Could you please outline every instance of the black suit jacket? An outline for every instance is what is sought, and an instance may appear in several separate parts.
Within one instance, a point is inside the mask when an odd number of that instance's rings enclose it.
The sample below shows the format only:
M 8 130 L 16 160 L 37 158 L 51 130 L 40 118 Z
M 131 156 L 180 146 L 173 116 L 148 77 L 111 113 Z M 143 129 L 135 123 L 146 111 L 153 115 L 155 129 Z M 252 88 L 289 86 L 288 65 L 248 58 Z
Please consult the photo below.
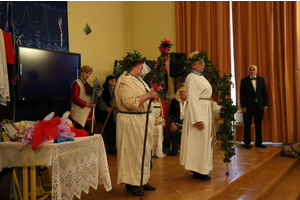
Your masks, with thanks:
M 255 100 L 257 99 L 258 108 L 261 110 L 263 110 L 263 106 L 268 106 L 268 101 L 266 85 L 264 77 L 256 76 L 256 93 L 251 82 L 250 77 L 249 75 L 241 80 L 240 96 L 241 106 L 242 108 L 246 107 L 248 111 L 248 109 L 254 109 L 255 105 Z
M 174 122 L 182 125 L 183 124 L 183 120 L 180 120 L 180 108 L 179 101 L 175 100 L 177 99 L 175 97 L 171 102 L 169 109 L 169 124 L 173 123 Z

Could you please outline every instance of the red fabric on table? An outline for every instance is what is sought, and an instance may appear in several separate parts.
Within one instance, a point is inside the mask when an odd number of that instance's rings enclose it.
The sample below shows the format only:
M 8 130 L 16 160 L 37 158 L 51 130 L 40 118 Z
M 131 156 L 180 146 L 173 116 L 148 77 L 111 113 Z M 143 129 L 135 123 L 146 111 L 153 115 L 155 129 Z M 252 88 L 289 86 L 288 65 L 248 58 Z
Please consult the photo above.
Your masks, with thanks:
M 39 121 L 34 130 L 32 141 L 32 148 L 34 152 L 36 149 L 45 139 L 50 140 L 61 138 L 60 137 L 57 124 L 58 125 L 61 121 L 60 118 L 58 116 L 50 120 L 44 121 L 46 120 Z
M 83 129 L 76 129 L 72 127 L 70 127 L 71 132 L 74 132 L 75 133 L 75 137 L 82 137 L 89 136 L 87 132 Z

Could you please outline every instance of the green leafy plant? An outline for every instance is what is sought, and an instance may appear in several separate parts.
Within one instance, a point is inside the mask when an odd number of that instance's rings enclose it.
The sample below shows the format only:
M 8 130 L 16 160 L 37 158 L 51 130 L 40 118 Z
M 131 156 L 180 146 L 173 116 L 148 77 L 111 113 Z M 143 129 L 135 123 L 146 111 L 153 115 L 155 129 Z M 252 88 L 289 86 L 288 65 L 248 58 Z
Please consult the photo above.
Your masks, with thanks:
M 231 74 L 227 75 L 225 72 L 225 75 L 220 79 L 220 83 L 218 89 L 220 93 L 220 101 L 221 99 L 220 105 L 222 105 L 227 108 L 226 109 L 222 109 L 220 113 L 219 118 L 221 122 L 219 126 L 218 132 L 220 136 L 221 145 L 221 149 L 225 152 L 224 153 L 225 158 L 223 159 L 224 163 L 230 163 L 231 161 L 231 157 L 235 155 L 233 139 L 233 123 L 235 122 L 234 115 L 237 112 L 238 108 L 236 105 L 233 105 L 233 101 L 230 97 L 230 89 L 233 84 L 232 83 L 231 79 L 232 75 Z

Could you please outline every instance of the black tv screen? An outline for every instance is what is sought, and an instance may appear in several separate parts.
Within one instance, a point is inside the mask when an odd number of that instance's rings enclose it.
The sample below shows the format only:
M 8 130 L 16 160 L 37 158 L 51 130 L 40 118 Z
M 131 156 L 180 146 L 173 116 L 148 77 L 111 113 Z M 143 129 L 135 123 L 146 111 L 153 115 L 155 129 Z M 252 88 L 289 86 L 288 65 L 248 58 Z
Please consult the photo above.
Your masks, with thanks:
M 18 82 L 18 100 L 30 100 L 53 99 L 57 99 L 64 98 L 71 95 L 71 85 L 79 76 L 79 71 L 81 64 L 81 58 L 80 54 L 50 50 L 18 46 L 18 62 L 19 74 L 20 78 Z

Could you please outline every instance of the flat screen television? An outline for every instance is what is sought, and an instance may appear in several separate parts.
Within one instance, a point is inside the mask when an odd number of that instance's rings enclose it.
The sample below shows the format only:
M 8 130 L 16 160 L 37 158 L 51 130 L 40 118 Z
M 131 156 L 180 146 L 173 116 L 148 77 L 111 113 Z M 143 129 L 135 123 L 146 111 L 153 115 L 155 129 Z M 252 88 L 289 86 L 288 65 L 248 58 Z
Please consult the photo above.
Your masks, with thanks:
M 81 64 L 81 55 L 77 53 L 66 52 L 50 50 L 19 46 L 17 54 L 18 58 L 18 69 L 20 77 L 18 81 L 18 100 L 52 100 L 65 99 L 70 97 L 71 91 L 71 85 L 79 76 L 79 71 Z

